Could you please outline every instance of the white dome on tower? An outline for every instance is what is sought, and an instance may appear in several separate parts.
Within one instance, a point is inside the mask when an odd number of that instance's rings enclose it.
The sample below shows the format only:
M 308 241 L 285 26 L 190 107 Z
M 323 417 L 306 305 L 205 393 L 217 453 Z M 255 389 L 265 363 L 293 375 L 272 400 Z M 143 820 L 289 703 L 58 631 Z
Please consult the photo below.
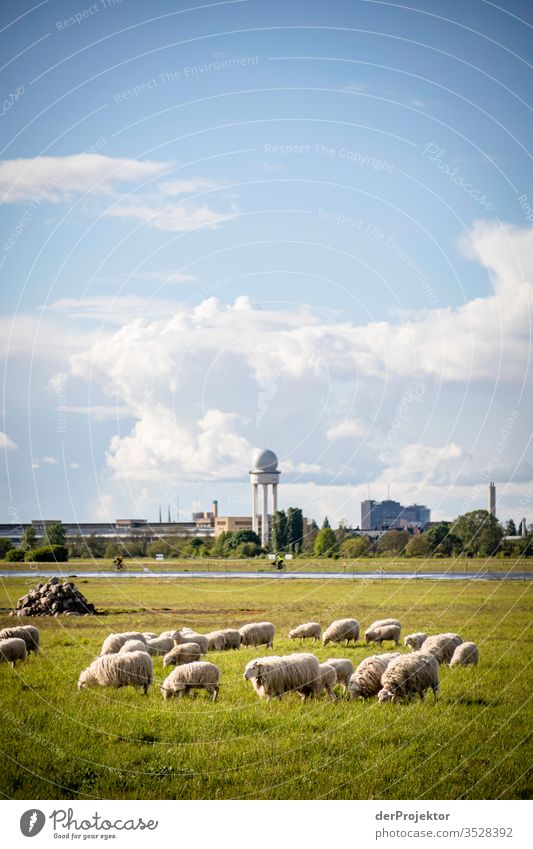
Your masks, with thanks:
M 269 449 L 262 449 L 254 456 L 253 463 L 253 471 L 267 473 L 273 473 L 277 471 L 278 459 L 275 453 Z

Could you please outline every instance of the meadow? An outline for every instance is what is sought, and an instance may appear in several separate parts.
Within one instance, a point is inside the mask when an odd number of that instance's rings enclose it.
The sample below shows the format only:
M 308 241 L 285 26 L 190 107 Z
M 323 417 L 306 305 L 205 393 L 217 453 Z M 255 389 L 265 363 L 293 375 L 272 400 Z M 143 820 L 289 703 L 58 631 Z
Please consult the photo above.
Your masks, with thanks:
M 15 669 L 0 664 L 0 684 L 2 768 L 0 772 L 0 791 L 4 797 L 26 799 L 127 798 L 377 799 L 530 798 L 532 786 L 532 665 L 531 603 L 533 592 L 531 582 L 337 581 L 300 582 L 151 579 L 94 579 L 80 577 L 75 583 L 102 614 L 94 617 L 39 618 L 33 621 L 41 630 L 42 652 Z M 212 704 L 205 693 L 164 703 L 157 685 L 166 677 L 161 658 L 155 660 L 155 685 L 146 697 L 129 688 L 76 691 L 78 674 L 96 654 L 109 631 L 160 630 L 187 625 L 201 631 L 263 619 L 273 620 L 278 630 L 273 652 L 281 654 L 301 648 L 285 636 L 290 626 L 314 618 L 322 623 L 352 615 L 364 625 L 388 615 L 401 619 L 404 633 L 455 631 L 479 644 L 481 662 L 477 668 L 442 669 L 439 703 L 381 704 L 376 701 L 310 700 L 302 704 L 297 696 L 261 703 L 241 674 L 248 660 L 267 651 L 252 649 L 208 655 L 223 670 L 219 702 Z M 14 624 L 7 612 L 33 581 L 11 576 L 0 583 L 0 627 Z M 348 656 L 356 663 L 376 650 L 363 644 L 348 648 L 304 644 L 320 658 Z
M 325 575 L 338 572 L 357 574 L 370 572 L 381 573 L 433 573 L 440 572 L 445 573 L 466 572 L 473 575 L 480 573 L 533 573 L 533 562 L 526 558 L 467 558 L 463 557 L 437 558 L 366 557 L 354 559 L 340 559 L 298 557 L 293 560 L 285 560 L 285 572 L 296 574 L 300 572 L 317 572 Z M 202 571 L 218 573 L 239 572 L 276 572 L 275 565 L 264 557 L 247 559 L 185 558 L 175 558 L 158 561 L 151 558 L 133 558 L 124 558 L 124 571 L 141 573 L 147 570 L 156 572 L 175 571 L 183 572 Z M 76 575 L 87 571 L 116 572 L 112 559 L 106 558 L 78 558 L 58 564 L 0 562 L 0 569 L 14 574 L 32 569 L 38 574 L 47 574 L 51 568 L 66 575 Z

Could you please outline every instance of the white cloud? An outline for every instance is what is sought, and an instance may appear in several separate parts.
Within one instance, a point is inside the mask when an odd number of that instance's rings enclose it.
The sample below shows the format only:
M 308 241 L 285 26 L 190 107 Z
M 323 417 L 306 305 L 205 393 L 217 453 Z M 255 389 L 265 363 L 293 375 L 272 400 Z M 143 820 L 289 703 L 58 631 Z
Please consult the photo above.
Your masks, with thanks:
M 0 431 L 0 449 L 7 450 L 17 450 L 17 444 L 4 432 Z
M 167 181 L 164 181 L 158 184 L 158 189 L 167 195 L 174 196 L 184 194 L 192 194 L 201 191 L 207 191 L 220 188 L 221 184 L 217 181 L 208 178 L 200 177 L 194 177 L 196 178 Z
M 108 194 L 114 192 L 118 185 L 126 183 L 139 183 L 164 173 L 169 167 L 169 163 L 108 157 L 100 154 L 82 154 L 66 156 L 46 156 L 27 159 L 7 160 L 0 163 L 0 191 L 3 203 L 37 200 L 45 200 L 55 203 L 68 199 L 74 193 Z
M 51 303 L 42 309 L 49 312 L 67 315 L 75 315 L 77 321 L 83 319 L 122 325 L 129 321 L 137 319 L 145 319 L 160 318 L 168 314 L 175 309 L 175 301 L 154 298 L 150 299 L 135 295 L 128 295 L 120 297 L 101 295 L 92 297 L 78 298 L 65 298 Z
M 70 413 L 88 416 L 92 418 L 96 421 L 102 421 L 110 419 L 118 419 L 124 417 L 132 417 L 132 411 L 130 407 L 123 405 L 92 405 L 90 406 L 65 406 L 65 413 Z
M 426 105 L 424 101 L 415 98 L 408 101 L 408 105 L 413 107 L 415 108 L 422 109 L 426 108 Z
M 231 212 L 217 212 L 206 205 L 194 206 L 180 204 L 152 203 L 141 200 L 130 200 L 114 206 L 109 209 L 107 213 L 110 217 L 128 218 L 140 221 L 159 230 L 174 232 L 181 232 L 205 228 L 215 228 L 235 217 L 236 209 Z
M 328 467 L 345 468 L 344 479 L 363 480 L 366 472 L 385 487 L 390 482 L 412 495 L 423 485 L 426 494 L 458 482 L 484 464 L 481 456 L 474 461 L 465 454 L 460 432 L 453 438 L 426 437 L 416 444 L 410 420 L 426 413 L 423 402 L 413 406 L 395 431 L 385 467 L 376 468 L 378 439 L 354 460 L 346 456 L 346 439 L 352 439 L 354 453 L 367 434 L 388 433 L 394 416 L 394 403 L 381 410 L 380 395 L 405 388 L 405 381 L 424 377 L 425 385 L 432 387 L 490 383 L 483 397 L 488 398 L 497 379 L 499 390 L 523 379 L 529 360 L 529 301 L 532 295 L 533 239 L 532 231 L 477 223 L 465 250 L 492 273 L 493 291 L 459 307 L 423 310 L 392 321 L 372 322 L 364 326 L 327 320 L 307 307 L 261 309 L 243 295 L 227 306 L 212 297 L 193 307 L 176 305 L 150 320 L 135 318 L 69 359 L 74 376 L 91 380 L 130 411 L 137 422 L 129 434 L 114 437 L 108 449 L 108 466 L 118 478 L 156 480 L 160 477 L 214 480 L 241 478 L 246 474 L 253 449 L 271 433 L 287 461 L 286 470 L 327 479 L 322 455 L 328 451 Z M 365 409 L 365 421 L 348 416 L 356 400 L 358 413 Z M 265 386 L 270 390 L 265 408 L 258 417 L 259 405 L 265 401 Z M 356 386 L 365 403 L 354 397 L 351 388 Z M 450 429 L 457 410 L 450 412 Z M 424 404 L 432 391 L 424 392 Z
M 58 464 L 59 460 L 55 457 L 51 456 L 43 456 L 42 460 L 41 462 L 46 465 L 54 465 Z
M 358 438 L 364 436 L 366 429 L 356 418 L 349 418 L 340 420 L 329 426 L 326 432 L 326 437 L 330 440 L 349 438 Z

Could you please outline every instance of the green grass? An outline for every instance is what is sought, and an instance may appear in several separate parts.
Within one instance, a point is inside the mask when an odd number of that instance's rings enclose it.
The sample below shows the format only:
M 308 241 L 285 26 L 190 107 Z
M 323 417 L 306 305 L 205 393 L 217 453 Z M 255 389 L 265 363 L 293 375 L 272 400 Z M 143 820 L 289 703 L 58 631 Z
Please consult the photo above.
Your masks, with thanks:
M 138 579 L 115 581 L 82 578 L 76 583 L 105 616 L 35 619 L 41 630 L 42 652 L 14 670 L 4 664 L 0 665 L 1 751 L 0 793 L 20 799 L 71 798 L 355 798 L 364 799 L 529 798 L 531 794 L 531 601 L 533 591 L 529 583 L 349 582 L 204 581 Z M 387 704 L 317 700 L 303 703 L 294 695 L 277 702 L 262 703 L 241 677 L 245 662 L 264 651 L 251 649 L 208 655 L 222 670 L 220 701 L 213 705 L 203 692 L 192 698 L 164 703 L 156 685 L 147 698 L 129 688 L 76 691 L 77 674 L 98 652 L 102 641 L 109 631 L 133 629 L 159 631 L 184 624 L 203 630 L 269 618 L 277 625 L 276 654 L 300 648 L 285 638 L 290 625 L 315 618 L 323 623 L 352 614 L 364 624 L 386 615 L 400 617 L 406 634 L 411 630 L 456 631 L 480 645 L 479 667 L 453 670 L 441 667 L 440 703 Z M 8 578 L 0 586 L 0 608 L 8 609 L 29 585 L 23 578 Z M 357 662 L 375 650 L 362 644 L 355 648 L 313 647 L 319 658 L 348 656 Z M 165 677 L 161 659 L 155 661 L 157 684 Z M 0 626 L 14 623 L 3 613 Z
M 461 572 L 466 571 L 472 574 L 480 572 L 533 572 L 533 562 L 525 558 L 410 558 L 376 558 L 355 559 L 299 558 L 285 562 L 286 571 L 291 573 L 306 572 L 321 572 L 327 573 L 344 572 L 357 574 L 363 572 Z M 273 562 L 261 557 L 250 559 L 234 559 L 187 558 L 158 561 L 148 558 L 133 558 L 124 560 L 125 571 L 142 572 L 144 568 L 159 572 L 172 571 L 244 572 L 276 572 Z M 32 570 L 42 574 L 53 568 L 67 574 L 80 574 L 86 571 L 116 572 L 110 559 L 89 559 L 74 559 L 64 564 L 41 564 L 0 562 L 2 571 L 18 572 Z

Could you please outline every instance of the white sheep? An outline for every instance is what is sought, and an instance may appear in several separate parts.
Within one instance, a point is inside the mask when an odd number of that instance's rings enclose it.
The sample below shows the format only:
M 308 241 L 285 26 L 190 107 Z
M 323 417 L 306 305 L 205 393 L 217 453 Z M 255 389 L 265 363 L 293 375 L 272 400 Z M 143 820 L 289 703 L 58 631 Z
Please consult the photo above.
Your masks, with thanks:
M 348 659 L 332 658 L 328 658 L 325 662 L 336 670 L 337 678 L 337 683 L 346 691 L 350 677 L 353 673 L 353 665 L 352 661 Z
M 334 689 L 337 683 L 337 674 L 336 669 L 327 662 L 319 664 L 319 676 L 317 680 L 317 694 L 320 695 L 324 690 L 328 695 L 334 702 L 336 699 Z
M 142 688 L 145 695 L 153 682 L 153 661 L 146 651 L 140 651 L 123 654 L 105 654 L 95 659 L 90 666 L 83 670 L 80 674 L 78 682 L 78 689 L 94 686 L 106 686 L 117 687 L 132 686 L 136 688 Z
M 472 642 L 465 642 L 456 647 L 456 648 L 449 664 L 452 667 L 458 666 L 477 665 L 479 658 L 479 652 L 477 646 Z
M 205 635 L 208 641 L 208 651 L 221 651 L 225 649 L 226 642 L 226 638 L 224 634 L 220 630 L 216 630 Z
M 163 657 L 163 666 L 174 666 L 199 661 L 202 655 L 202 651 L 199 645 L 193 642 L 176 645 Z
M 244 680 L 250 680 L 259 698 L 268 700 L 277 697 L 281 699 L 283 695 L 292 692 L 298 692 L 303 700 L 313 693 L 319 693 L 322 688 L 319 682 L 321 676 L 319 663 L 315 655 L 304 653 L 297 653 L 281 657 L 275 656 L 256 658 L 248 663 L 243 674 Z
M 99 655 L 113 654 L 117 653 L 124 644 L 129 640 L 134 639 L 146 643 L 146 640 L 143 634 L 139 632 L 125 632 L 121 633 L 115 633 L 109 634 L 104 641 Z
M 208 649 L 208 640 L 206 636 L 197 633 L 187 628 L 182 628 L 182 629 L 170 632 L 168 632 L 169 636 L 173 640 L 176 645 L 190 642 L 194 642 L 198 644 L 202 650 L 202 653 L 207 653 Z
M 421 632 L 417 632 L 408 635 L 404 637 L 404 645 L 414 651 L 419 650 L 424 642 L 428 636 L 426 633 Z
M 239 629 L 241 637 L 241 644 L 244 646 L 252 646 L 256 647 L 264 645 L 268 648 L 272 648 L 275 634 L 275 626 L 269 622 L 260 622 L 258 623 L 250 623 L 246 624 Z
M 146 646 L 146 650 L 150 655 L 157 656 L 163 656 L 172 650 L 175 644 L 174 640 L 170 637 L 164 637 L 160 636 L 147 641 Z
M 24 640 L 26 647 L 27 653 L 39 651 L 40 634 L 37 627 L 30 625 L 26 625 L 24 626 L 18 626 L 9 628 L 5 628 L 0 631 L 0 640 L 12 638 L 18 638 Z
M 313 642 L 320 640 L 321 634 L 321 627 L 319 623 L 315 622 L 308 622 L 295 627 L 289 631 L 288 636 L 289 640 L 298 639 L 313 639 Z
M 239 630 L 235 629 L 222 629 L 221 632 L 225 638 L 225 650 L 239 650 L 241 646 L 241 635 Z
M 399 626 L 394 624 L 387 624 L 389 625 L 375 626 L 371 629 L 367 629 L 365 633 L 365 642 L 368 643 L 373 642 L 380 647 L 383 641 L 393 641 L 398 648 L 399 644 L 401 630 Z
M 351 676 L 347 684 L 348 697 L 352 699 L 359 698 L 369 698 L 376 695 L 381 688 L 381 679 L 389 664 L 401 656 L 398 652 L 394 653 L 386 653 L 370 656 L 362 660 Z
M 150 639 L 153 639 L 160 635 L 154 632 L 144 632 L 143 636 L 146 642 Z
M 13 668 L 18 661 L 25 661 L 27 657 L 27 647 L 24 639 L 15 637 L 0 639 L 0 663 L 3 662 L 10 663 Z
M 186 694 L 192 689 L 205 689 L 212 697 L 215 702 L 219 692 L 220 671 L 216 665 L 205 661 L 200 661 L 178 666 L 167 676 L 160 688 L 165 700 L 175 696 L 181 697 Z
M 137 651 L 142 651 L 147 652 L 147 645 L 143 641 L 137 640 L 129 640 L 121 646 L 117 654 L 123 654 L 132 652 Z
M 434 700 L 436 704 L 439 685 L 439 675 L 437 659 L 431 654 L 422 651 L 418 651 L 407 655 L 403 655 L 392 661 L 383 674 L 382 679 L 382 688 L 377 695 L 380 702 L 392 700 L 393 704 L 405 696 L 410 701 L 413 695 L 418 694 L 423 701 L 426 689 L 432 689 L 434 696 Z
M 368 630 L 373 630 L 371 629 L 383 627 L 389 625 L 397 625 L 401 630 L 401 622 L 397 619 L 390 618 L 384 619 L 374 621 L 369 627 Z
M 324 632 L 322 636 L 322 641 L 324 646 L 331 642 L 334 643 L 340 643 L 344 641 L 346 645 L 351 641 L 356 642 L 359 636 L 359 623 L 353 619 L 342 619 L 333 621 Z
M 438 663 L 449 663 L 457 646 L 461 644 L 462 640 L 459 635 L 452 633 L 444 633 L 442 634 L 434 635 L 427 638 L 423 643 L 420 650 L 423 652 L 431 654 L 436 658 Z

